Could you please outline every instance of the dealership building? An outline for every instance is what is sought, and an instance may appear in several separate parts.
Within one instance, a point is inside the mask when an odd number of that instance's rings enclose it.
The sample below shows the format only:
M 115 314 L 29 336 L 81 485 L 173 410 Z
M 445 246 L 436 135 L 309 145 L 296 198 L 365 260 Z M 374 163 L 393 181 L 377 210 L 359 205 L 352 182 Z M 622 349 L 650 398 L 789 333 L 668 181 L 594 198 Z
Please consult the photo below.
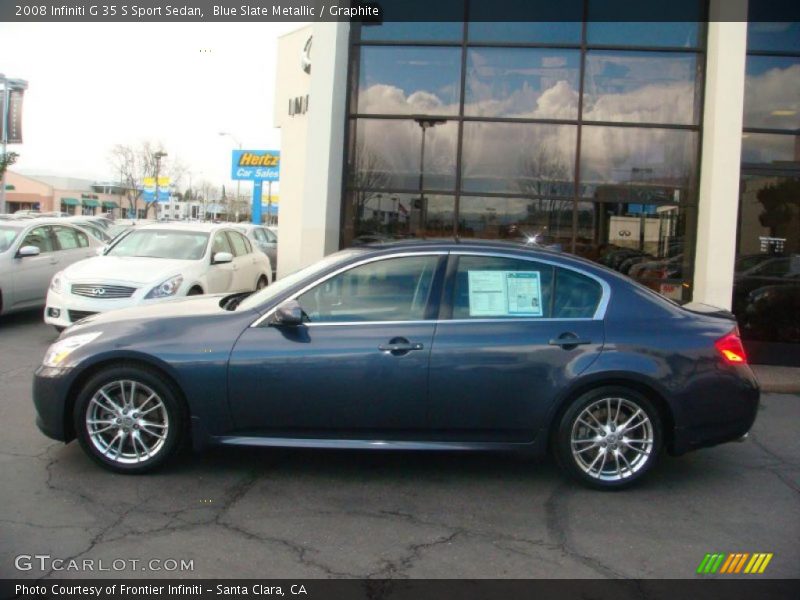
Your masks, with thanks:
M 800 365 L 800 23 L 759 21 L 757 8 L 745 0 L 676 1 L 672 7 L 687 11 L 680 21 L 626 23 L 592 19 L 593 0 L 562 3 L 582 9 L 585 20 L 492 22 L 480 12 L 504 2 L 451 1 L 456 17 L 447 22 L 370 24 L 315 23 L 280 38 L 274 120 L 282 132 L 280 248 L 279 272 L 285 274 L 341 248 L 365 242 L 417 236 L 529 240 L 600 262 L 679 302 L 700 302 L 733 309 L 754 362 Z

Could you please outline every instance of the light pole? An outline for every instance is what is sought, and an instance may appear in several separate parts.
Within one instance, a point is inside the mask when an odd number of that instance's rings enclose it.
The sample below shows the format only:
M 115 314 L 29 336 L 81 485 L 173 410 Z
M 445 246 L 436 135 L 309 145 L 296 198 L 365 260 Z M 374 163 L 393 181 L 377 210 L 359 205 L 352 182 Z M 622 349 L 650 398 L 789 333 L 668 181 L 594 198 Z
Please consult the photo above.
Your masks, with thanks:
M 229 137 L 236 143 L 238 150 L 242 151 L 242 144 L 240 140 L 230 132 L 219 132 L 219 136 L 225 136 Z M 237 188 L 236 186 L 236 202 L 238 202 L 240 198 L 240 181 L 238 178 L 236 181 Z M 230 219 L 230 213 L 229 215 L 229 221 Z
M 159 182 L 160 162 L 162 158 L 163 158 L 169 155 L 165 152 L 161 151 L 157 151 L 154 155 L 155 163 L 155 206 L 158 207 L 159 191 Z M 156 216 L 158 219 L 158 210 L 156 207 Z
M 420 158 L 419 190 L 420 194 L 420 227 L 426 227 L 427 215 L 427 208 L 424 196 L 424 160 L 426 136 L 427 130 L 437 125 L 445 123 L 447 120 L 420 116 L 415 116 L 414 121 L 422 128 L 422 134 Z
M 2 83 L 3 107 L 1 118 L 0 127 L 2 131 L 2 159 L 5 164 L 7 157 L 9 105 L 10 99 L 10 92 L 14 90 L 26 90 L 28 85 L 26 81 L 21 79 L 10 79 L 0 72 L 0 83 Z M 2 177 L 0 180 L 0 214 L 6 213 L 6 172 L 9 166 L 7 163 L 3 170 Z

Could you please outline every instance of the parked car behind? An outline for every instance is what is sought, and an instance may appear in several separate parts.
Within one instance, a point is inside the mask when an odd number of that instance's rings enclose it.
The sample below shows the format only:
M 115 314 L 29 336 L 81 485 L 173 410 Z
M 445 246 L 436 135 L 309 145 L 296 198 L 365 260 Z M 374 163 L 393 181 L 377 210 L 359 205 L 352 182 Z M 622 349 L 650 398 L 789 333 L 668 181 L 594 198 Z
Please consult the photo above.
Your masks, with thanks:
M 138 227 L 119 237 L 107 247 L 103 254 L 81 262 L 55 274 L 50 285 L 44 321 L 60 330 L 83 318 L 96 313 L 183 296 L 209 293 L 254 291 L 268 285 L 272 272 L 269 257 L 254 249 L 247 238 L 231 226 L 203 224 L 157 224 Z
M 0 314 L 44 306 L 49 283 L 54 274 L 78 261 L 94 255 L 103 244 L 82 229 L 61 219 L 33 219 L 0 220 Z
M 354 248 L 334 254 L 248 297 L 226 296 L 194 298 L 96 315 L 68 329 L 48 351 L 35 377 L 34 396 L 41 431 L 58 440 L 78 438 L 84 450 L 102 466 L 124 473 L 146 472 L 166 462 L 188 434 L 197 449 L 206 445 L 424 450 L 514 450 L 537 454 L 552 451 L 565 471 L 587 485 L 604 489 L 625 487 L 649 472 L 664 449 L 675 454 L 742 438 L 754 423 L 760 394 L 730 312 L 700 305 L 679 306 L 622 275 L 575 257 L 509 243 L 408 242 Z
M 243 223 L 239 223 L 234 226 L 244 233 L 252 243 L 269 257 L 272 267 L 272 279 L 274 282 L 277 268 L 277 234 L 266 226 L 260 225 Z

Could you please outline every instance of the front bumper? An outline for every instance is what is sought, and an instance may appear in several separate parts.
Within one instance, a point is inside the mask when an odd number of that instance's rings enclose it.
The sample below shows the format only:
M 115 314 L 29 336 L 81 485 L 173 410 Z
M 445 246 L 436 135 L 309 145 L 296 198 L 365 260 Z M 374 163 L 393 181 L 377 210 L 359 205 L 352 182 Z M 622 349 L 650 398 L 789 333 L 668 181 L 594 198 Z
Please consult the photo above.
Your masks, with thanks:
M 33 375 L 33 402 L 37 413 L 36 424 L 42 433 L 55 440 L 67 442 L 74 438 L 74 434 L 71 422 L 67 422 L 69 395 L 69 391 L 74 380 L 74 373 L 72 369 L 59 369 L 40 366 Z
M 143 292 L 139 290 L 129 298 L 99 299 L 79 296 L 68 293 L 59 293 L 49 290 L 47 296 L 44 318 L 45 323 L 59 327 L 65 328 L 85 317 L 97 313 L 163 301 L 163 299 L 156 299 L 146 300 L 140 297 Z

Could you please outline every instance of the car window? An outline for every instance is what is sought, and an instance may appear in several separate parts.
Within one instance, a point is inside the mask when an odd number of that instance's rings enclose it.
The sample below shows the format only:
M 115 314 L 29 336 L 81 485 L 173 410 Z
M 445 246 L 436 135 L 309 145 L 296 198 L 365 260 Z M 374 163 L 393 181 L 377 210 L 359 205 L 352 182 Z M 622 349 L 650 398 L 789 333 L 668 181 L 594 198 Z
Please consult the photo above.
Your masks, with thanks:
M 767 261 L 761 266 L 754 270 L 752 273 L 763 276 L 782 276 L 786 274 L 790 271 L 790 260 L 788 259 L 775 259 Z
M 260 231 L 262 231 L 266 238 L 267 242 L 272 243 L 276 243 L 277 241 L 277 235 L 272 231 L 268 229 L 264 229 Z
M 301 295 L 297 299 L 311 322 L 355 322 L 423 320 L 439 256 L 412 256 L 382 260 L 355 267 L 330 279 Z
M 60 226 L 54 226 L 53 229 L 60 250 L 71 250 L 88 246 L 88 239 L 86 234 L 70 227 Z
M 459 256 L 453 299 L 453 319 L 518 318 L 548 318 L 551 314 L 554 271 L 552 266 L 532 261 L 511 258 L 480 256 Z
M 248 240 L 240 233 L 230 231 L 228 234 L 236 256 L 242 256 L 251 252 L 251 248 Z
M 596 280 L 568 269 L 557 268 L 556 273 L 556 287 L 552 318 L 593 318 L 602 297 L 602 287 Z
M 203 232 L 165 230 L 160 229 L 142 229 L 133 231 L 123 237 L 106 252 L 106 256 L 118 256 L 141 257 L 187 260 L 199 260 L 204 256 L 207 246 L 208 234 Z
M 27 246 L 34 246 L 40 249 L 40 253 L 52 252 L 54 249 L 49 227 L 37 227 L 27 234 L 20 247 Z
M 268 241 L 263 229 L 257 228 L 256 227 L 253 231 L 254 236 L 257 241 L 260 242 L 266 243 Z
M 19 233 L 19 229 L 15 228 L 7 227 L 0 227 L 0 253 L 4 252 L 10 248 Z
M 220 252 L 230 253 L 232 256 L 234 253 L 227 236 L 226 236 L 224 232 L 217 232 L 214 237 L 212 249 L 212 257 Z

